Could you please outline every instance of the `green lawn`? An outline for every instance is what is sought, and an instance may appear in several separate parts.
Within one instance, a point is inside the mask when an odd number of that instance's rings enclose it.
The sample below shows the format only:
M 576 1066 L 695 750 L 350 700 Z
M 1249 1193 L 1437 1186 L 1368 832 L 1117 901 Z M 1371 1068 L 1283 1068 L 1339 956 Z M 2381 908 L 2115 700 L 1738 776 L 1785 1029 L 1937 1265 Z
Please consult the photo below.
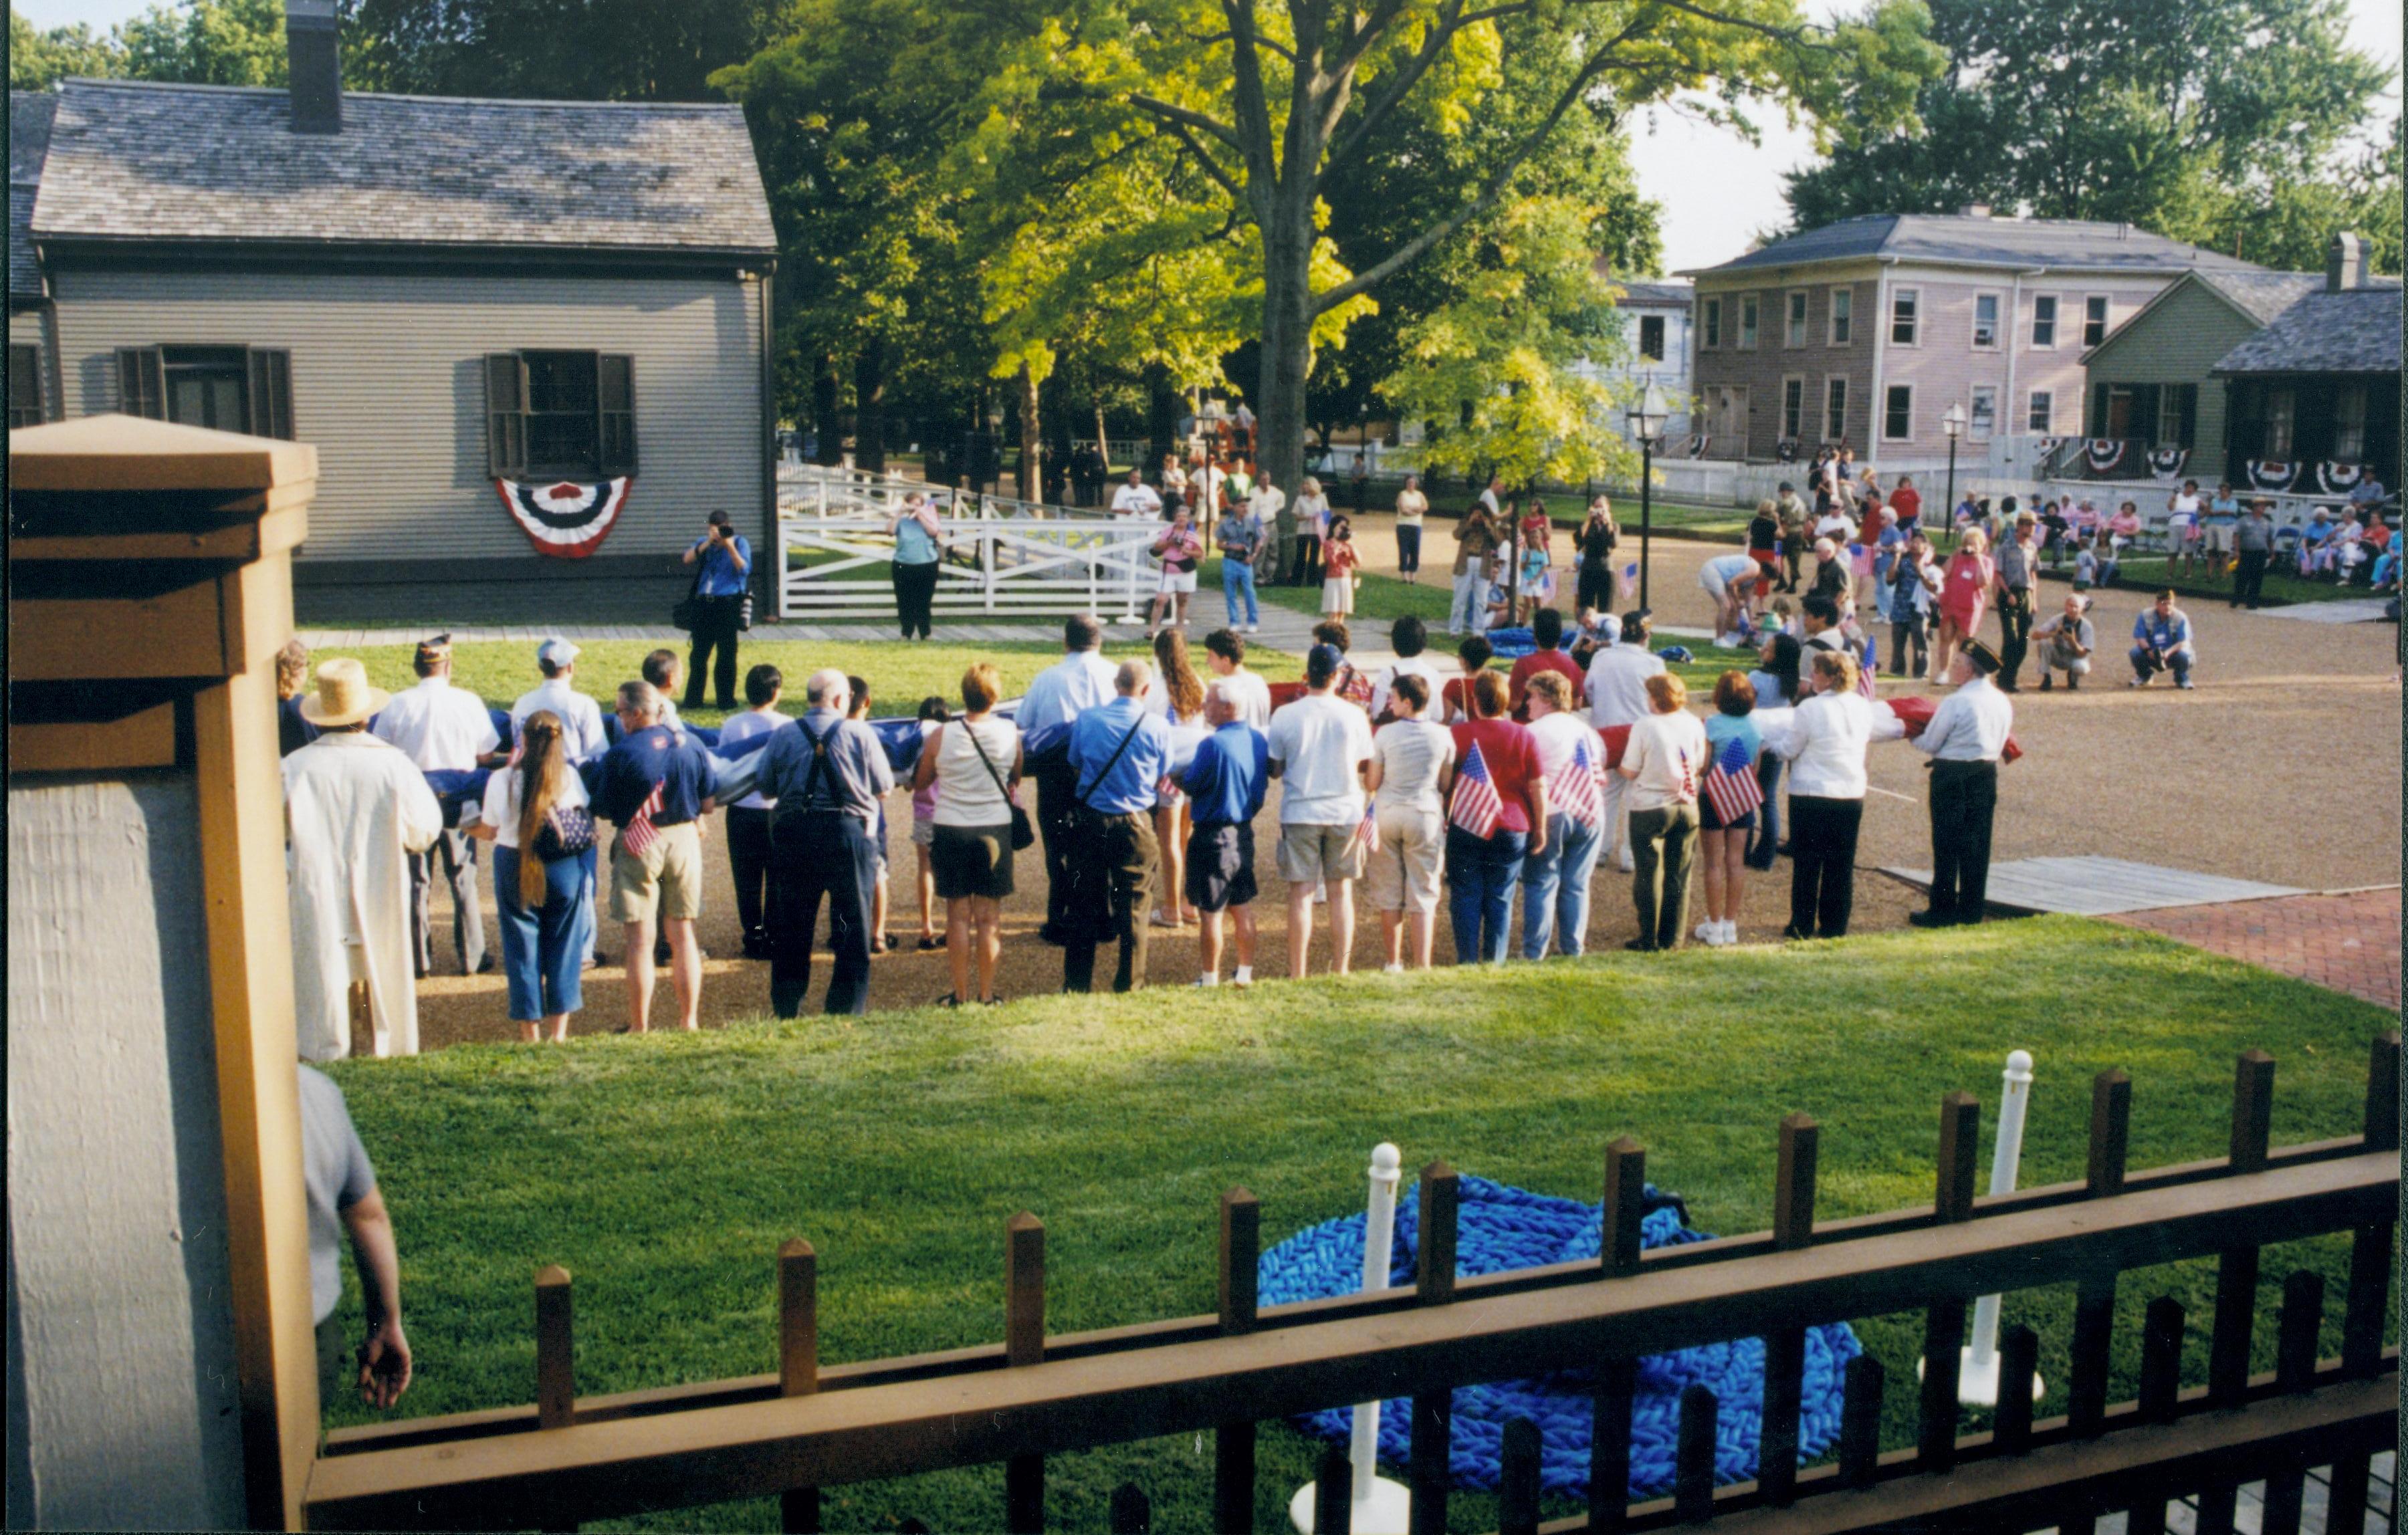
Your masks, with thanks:
M 801 1234 L 819 1249 L 822 1358 L 833 1363 L 998 1340 L 1002 1222 L 1024 1207 L 1048 1223 L 1050 1328 L 1085 1329 L 1211 1310 L 1217 1195 L 1241 1182 L 1261 1198 L 1266 1244 L 1361 1204 L 1364 1155 L 1375 1140 L 1541 1192 L 1594 1199 L 1606 1141 L 1627 1131 L 1647 1144 L 1651 1179 L 1685 1196 L 1699 1228 L 1734 1234 L 1769 1225 L 1777 1119 L 1802 1109 L 1821 1122 L 1820 1213 L 1831 1217 L 1928 1204 L 1939 1095 L 1973 1089 L 1990 1124 L 2005 1052 L 2028 1047 L 2039 1061 L 2022 1176 L 2028 1184 L 2080 1177 L 2091 1074 L 2115 1065 L 2132 1074 L 2134 1169 L 2224 1152 L 2235 1052 L 2263 1044 L 2281 1059 L 2272 1130 L 2278 1145 L 2358 1128 L 2367 1041 L 2392 1020 L 2375 1007 L 2122 927 L 2056 917 L 1937 935 L 1906 933 L 1803 945 L 1266 985 L 1247 993 L 1028 999 L 980 1016 L 929 1011 L 536 1048 L 484 1045 L 335 1067 L 394 1211 L 419 1376 L 407 1410 L 430 1414 L 532 1399 L 531 1274 L 552 1261 L 576 1274 L 580 1390 L 592 1394 L 773 1370 L 775 1245 Z M 1182 1437 L 1054 1459 L 1048 1528 L 1101 1528 L 1111 1485 L 1141 1482 L 1166 1531 L 1208 1524 L 1210 1440 Z M 983 1468 L 830 1492 L 830 1529 L 887 1529 L 910 1513 L 944 1529 L 1000 1527 L 1001 1469 Z M 2116 1329 L 2119 1397 L 2135 1386 L 2139 1308 L 2166 1292 L 2190 1308 L 2189 1370 L 2202 1371 L 2214 1265 L 2196 1263 L 2128 1275 Z M 2324 1240 L 2266 1254 L 2257 1368 L 2272 1363 L 2272 1311 L 2286 1272 L 2311 1263 L 2328 1276 L 2328 1353 L 2336 1346 L 2346 1243 Z M 1856 1327 L 1891 1372 L 1886 1442 L 1911 1443 L 1919 1317 L 1871 1317 Z M 2006 1314 L 2041 1329 L 2047 1413 L 2063 1411 L 2071 1296 L 2058 1284 L 2011 1295 Z M 1277 1426 L 1264 1434 L 1258 1528 L 1277 1529 L 1311 1463 L 1307 1441 Z M 656 1528 L 775 1528 L 770 1502 L 662 1515 Z M 1494 1500 L 1458 1497 L 1454 1528 L 1493 1528 Z
M 2119 567 L 2118 586 L 2157 591 L 2170 586 L 2186 596 L 2222 601 L 2229 599 L 2234 586 L 2231 577 L 2206 573 L 2204 567 L 2186 572 L 2177 569 L 2169 574 L 2169 561 L 2157 556 L 2127 557 Z M 2304 580 L 2279 567 L 2270 567 L 2261 586 L 2264 600 L 2277 605 L 2367 599 L 2371 595 L 2365 586 L 2344 586 L 2329 581 Z M 2042 571 L 2071 581 L 2071 563 L 2061 571 Z
M 833 665 L 871 682 L 874 710 L 881 715 L 910 714 L 923 697 L 937 694 L 957 707 L 959 679 L 969 665 L 983 659 L 998 666 L 1007 696 L 1017 696 L 1039 672 L 1062 658 L 1059 639 L 982 645 L 886 642 L 847 643 L 767 639 L 746 636 L 738 650 L 743 667 L 766 662 L 779 667 L 787 680 L 787 712 L 801 713 L 801 682 L 811 671 Z M 492 707 L 504 707 L 540 681 L 530 644 L 480 642 L 458 645 L 453 653 L 456 684 L 476 692 Z M 639 677 L 642 660 L 655 646 L 644 641 L 594 641 L 581 644 L 577 665 L 579 688 L 607 704 L 618 683 Z M 411 646 L 385 646 L 325 652 L 315 660 L 344 653 L 360 658 L 376 685 L 397 690 L 413 684 Z M 1275 681 L 1300 676 L 1301 661 L 1277 651 L 1253 650 L 1248 664 Z M 1150 655 L 1146 645 L 1132 641 L 1107 644 L 1106 653 L 1114 657 Z M 685 715 L 697 724 L 715 725 L 724 718 L 724 710 L 699 707 Z M 673 645 L 682 661 L 686 646 Z M 1047 632 L 1032 625 L 1032 637 Z

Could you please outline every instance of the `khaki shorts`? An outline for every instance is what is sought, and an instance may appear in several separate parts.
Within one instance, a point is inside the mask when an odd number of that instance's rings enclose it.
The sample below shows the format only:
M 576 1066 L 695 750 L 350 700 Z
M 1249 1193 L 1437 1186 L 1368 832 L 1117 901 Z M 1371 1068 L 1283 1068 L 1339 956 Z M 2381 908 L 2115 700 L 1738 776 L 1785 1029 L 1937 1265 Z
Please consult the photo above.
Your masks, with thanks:
M 2207 552 L 2215 553 L 2232 552 L 2236 542 L 2237 525 L 2214 524 L 2211 523 L 2203 528 L 2204 548 Z
M 1377 818 L 1382 846 L 1366 859 L 1365 884 L 1372 910 L 1428 914 L 1435 911 L 1439 901 L 1445 839 L 1445 818 L 1437 811 L 1393 806 L 1380 809 Z
M 662 920 L 692 920 L 701 916 L 702 864 L 698 828 L 691 822 L 657 829 L 655 839 L 641 857 L 627 852 L 623 834 L 612 845 L 610 906 L 613 918 L 624 923 L 649 921 L 657 914 Z
M 1363 846 L 1354 838 L 1354 825 L 1283 824 L 1276 857 L 1278 871 L 1283 880 L 1294 882 L 1331 880 L 1354 880 L 1362 875 L 1365 862 Z

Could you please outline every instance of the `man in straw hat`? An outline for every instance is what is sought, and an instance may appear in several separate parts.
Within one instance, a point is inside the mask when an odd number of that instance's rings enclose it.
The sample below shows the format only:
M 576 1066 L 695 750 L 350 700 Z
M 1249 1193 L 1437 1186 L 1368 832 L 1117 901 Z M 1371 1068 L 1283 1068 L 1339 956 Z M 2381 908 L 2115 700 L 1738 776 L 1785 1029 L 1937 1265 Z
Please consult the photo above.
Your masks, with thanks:
M 1929 908 L 1908 915 L 1912 925 L 1929 927 L 1979 924 L 1983 919 L 1997 795 L 1997 770 L 2012 727 L 2013 703 L 1991 680 L 2001 669 L 1999 656 L 1980 640 L 1968 639 L 1952 662 L 1948 679 L 1957 690 L 1942 702 L 1913 745 L 1931 757 L 1930 813 L 1934 859 Z
M 310 1060 L 338 1059 L 351 1053 L 350 997 L 354 982 L 365 985 L 375 1055 L 415 1054 L 417 1021 L 410 948 L 410 855 L 429 848 L 443 831 L 441 810 L 423 775 L 404 753 L 367 732 L 367 721 L 390 702 L 386 692 L 370 686 L 358 660 L 338 657 L 317 668 L 315 695 L 301 703 L 302 716 L 320 732 L 318 739 L 282 760 L 289 837 L 290 910 L 295 973 L 295 1012 L 300 1055 Z
M 447 633 L 418 643 L 413 659 L 418 685 L 394 696 L 377 713 L 371 733 L 402 751 L 423 773 L 463 775 L 503 762 L 500 737 L 482 700 L 475 693 L 452 685 L 452 639 Z M 464 832 L 447 827 L 432 849 L 410 856 L 412 953 L 416 974 L 423 977 L 433 972 L 431 894 L 439 854 L 443 879 L 452 894 L 454 947 L 465 975 L 489 969 L 479 894 L 476 842 Z M 441 797 L 458 797 L 465 781 L 453 777 Z M 457 820 L 456 805 L 445 819 Z

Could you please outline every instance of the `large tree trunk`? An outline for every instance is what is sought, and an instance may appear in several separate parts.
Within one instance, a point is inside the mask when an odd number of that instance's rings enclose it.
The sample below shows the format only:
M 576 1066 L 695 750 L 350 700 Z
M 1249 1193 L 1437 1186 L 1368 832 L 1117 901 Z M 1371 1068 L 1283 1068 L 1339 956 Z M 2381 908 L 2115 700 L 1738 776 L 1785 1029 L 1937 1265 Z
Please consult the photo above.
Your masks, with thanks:
M 1014 380 L 1021 448 L 1018 475 L 1018 498 L 1024 501 L 1036 502 L 1041 499 L 1041 466 L 1043 452 L 1041 446 L 1038 384 L 1024 362 Z
M 855 467 L 872 473 L 883 471 L 883 391 L 885 382 L 882 341 L 873 337 L 866 342 L 855 362 Z
M 1162 457 L 1177 451 L 1175 439 L 1180 402 L 1168 369 L 1158 363 L 1148 366 L 1145 377 L 1148 395 L 1148 435 L 1150 460 L 1142 467 L 1151 472 L 1157 468 Z
M 841 463 L 842 446 L 838 403 L 838 384 L 833 355 L 822 350 L 814 354 L 811 394 L 811 413 L 816 440 L 816 461 L 823 466 L 834 466 Z
M 1300 203 L 1283 189 L 1272 217 L 1262 224 L 1266 280 L 1262 322 L 1259 399 L 1253 403 L 1257 416 L 1257 465 L 1293 501 L 1303 469 L 1307 383 L 1311 366 L 1312 294 L 1309 269 L 1314 235 L 1310 197 Z

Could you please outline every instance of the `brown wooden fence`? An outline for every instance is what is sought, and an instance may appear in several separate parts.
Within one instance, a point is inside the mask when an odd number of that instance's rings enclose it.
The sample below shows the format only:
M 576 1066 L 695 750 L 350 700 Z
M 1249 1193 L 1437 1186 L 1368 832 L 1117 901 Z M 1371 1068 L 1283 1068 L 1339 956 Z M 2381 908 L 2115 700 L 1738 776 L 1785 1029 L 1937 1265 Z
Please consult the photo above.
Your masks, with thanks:
M 1006 1232 L 1004 1343 L 820 1369 L 812 1249 L 792 1241 L 778 1254 L 781 1368 L 778 1374 L 582 1399 L 574 1392 L 570 1278 L 556 1267 L 537 1275 L 535 1403 L 331 1433 L 312 1472 L 307 1504 L 313 1528 L 570 1528 L 581 1520 L 781 1494 L 786 1529 L 819 1528 L 819 1487 L 1003 1461 L 1010 1530 L 1041 1528 L 1046 1456 L 1158 1436 L 1215 1429 L 1215 1529 L 1254 1528 L 1255 1423 L 1343 1403 L 1411 1396 L 1413 1535 L 1445 1529 L 1451 1390 L 1591 1361 L 1598 1380 L 1589 1511 L 1549 1530 L 1636 1531 L 1711 1519 L 1717 1528 L 1786 1535 L 1882 1528 L 2023 1529 L 2122 1508 L 2133 1535 L 2162 1530 L 2167 1498 L 2199 1495 L 2201 1530 L 2230 1530 L 2236 1489 L 2264 1479 L 2268 1535 L 2296 1530 L 2305 1471 L 2330 1464 L 2333 1508 L 2365 1507 L 2369 1457 L 2395 1438 L 2397 1350 L 2383 1343 L 2399 1195 L 2399 1033 L 2372 1045 L 2361 1136 L 2276 1149 L 2269 1145 L 2274 1060 L 2256 1050 L 2238 1058 L 2228 1156 L 2128 1174 L 2128 1079 L 2112 1070 L 2095 1080 L 2085 1180 L 1977 1198 L 1978 1104 L 1963 1092 L 1942 1099 L 1932 1206 L 1823 1224 L 1814 1219 L 1817 1126 L 1802 1113 L 1782 1121 L 1772 1230 L 1641 1252 L 1643 1150 L 1626 1137 L 1605 1149 L 1601 1259 L 1456 1280 L 1455 1175 L 1440 1162 L 1423 1169 L 1417 1287 L 1268 1309 L 1256 1307 L 1257 1204 L 1242 1188 L 1221 1201 L 1219 1313 L 1049 1339 L 1044 1330 L 1044 1228 L 1032 1214 L 1015 1215 Z M 1713 1485 L 1713 1398 L 1696 1386 L 1684 1397 L 1675 1496 L 1635 1505 L 1625 1499 L 1636 1360 L 1683 1347 L 1760 1335 L 1768 1344 L 1760 1481 Z M 1802 1471 L 1794 1465 L 1807 1327 L 1911 1310 L 1925 1313 L 1925 1359 L 1915 1448 L 1879 1451 L 1883 1369 L 1868 1356 L 1849 1362 L 1838 1457 Z M 1960 1435 L 1956 1370 L 1969 1300 L 1985 1293 L 2076 1281 L 2068 1414 L 2034 1423 L 2029 1404 L 2036 1340 L 2009 1328 L 1994 1428 Z M 2203 1387 L 2182 1388 L 2183 1307 L 2162 1297 L 2147 1306 L 2138 1400 L 2110 1403 L 2108 1356 L 2121 1272 L 2209 1255 L 2220 1264 Z M 2261 1246 L 2338 1232 L 2353 1236 L 2337 1360 L 2316 1357 L 2324 1284 L 2303 1270 L 2284 1284 L 2275 1371 L 2249 1372 Z M 1506 1437 L 1503 1530 L 1539 1530 L 1536 1432 L 1517 1427 Z M 1112 1501 L 1113 1528 L 1145 1528 L 1144 1494 L 1125 1486 Z M 1340 1528 L 1346 1497 L 1336 1491 L 1320 1528 Z M 1325 1479 L 1342 1486 L 1342 1458 L 1325 1463 Z

